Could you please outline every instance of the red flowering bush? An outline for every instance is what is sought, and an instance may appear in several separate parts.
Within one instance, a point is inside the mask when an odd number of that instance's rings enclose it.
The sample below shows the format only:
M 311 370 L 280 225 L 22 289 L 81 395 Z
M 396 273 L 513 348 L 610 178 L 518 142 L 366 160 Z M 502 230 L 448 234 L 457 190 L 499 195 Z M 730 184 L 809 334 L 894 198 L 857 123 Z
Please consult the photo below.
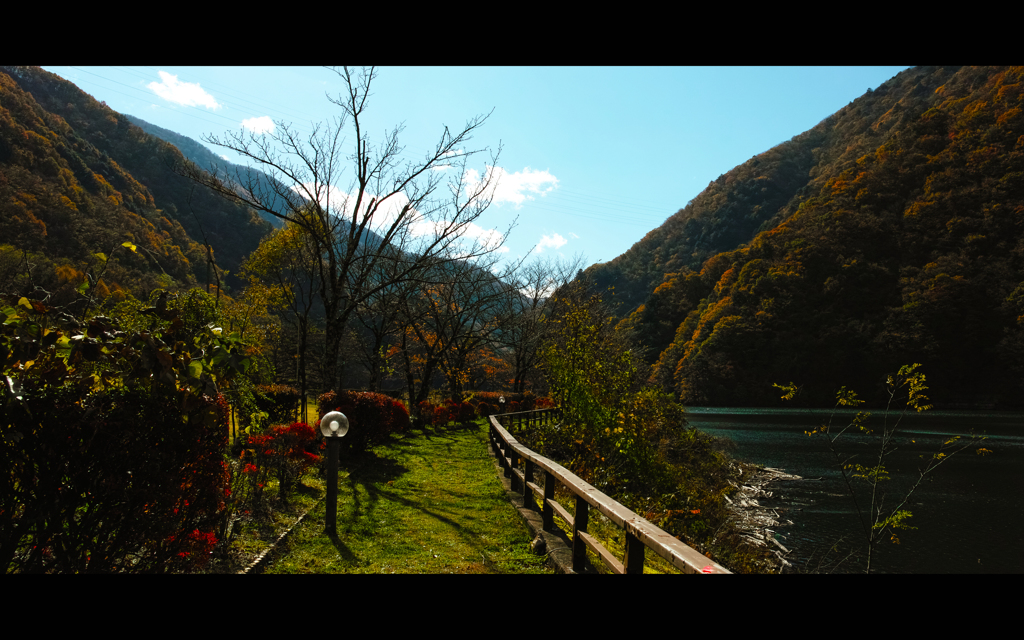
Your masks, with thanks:
M 556 406 L 555 402 L 551 398 L 547 397 L 542 397 L 537 399 L 535 405 L 535 409 L 543 409 L 552 408 Z
M 308 468 L 320 461 L 320 456 L 312 451 L 322 448 L 323 443 L 317 443 L 317 432 L 310 424 L 295 422 L 289 425 L 279 425 L 271 428 L 263 434 L 248 437 L 245 450 L 253 452 L 255 464 L 248 463 L 243 470 L 243 474 L 247 472 L 256 502 L 260 501 L 267 473 L 272 472 L 277 476 L 279 483 L 279 498 L 286 501 L 293 485 Z
M 408 411 L 403 403 L 383 394 L 368 392 L 354 392 L 344 391 L 340 393 L 330 391 L 321 395 L 318 399 L 320 419 L 330 411 L 340 411 L 349 419 L 349 432 L 341 440 L 342 450 L 358 453 L 365 451 L 369 447 L 381 443 L 391 434 L 408 430 L 410 424 Z

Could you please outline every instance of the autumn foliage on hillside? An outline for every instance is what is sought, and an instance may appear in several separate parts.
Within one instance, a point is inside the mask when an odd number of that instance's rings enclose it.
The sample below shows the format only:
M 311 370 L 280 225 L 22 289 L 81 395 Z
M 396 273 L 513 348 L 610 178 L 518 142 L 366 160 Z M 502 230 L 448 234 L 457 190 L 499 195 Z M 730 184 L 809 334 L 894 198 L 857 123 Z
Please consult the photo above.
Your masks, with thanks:
M 219 269 L 236 273 L 243 257 L 253 250 L 270 227 L 248 211 L 197 188 L 172 170 L 183 158 L 176 148 L 145 133 L 122 116 L 55 75 L 33 67 L 0 67 L 0 239 L 18 253 L 34 253 L 19 270 L 32 272 L 33 284 L 50 291 L 71 274 L 57 272 L 63 266 L 79 269 L 97 261 L 94 256 L 129 240 L 141 250 L 109 266 L 105 286 L 113 292 L 122 287 L 144 298 L 152 289 L 180 287 L 208 280 L 208 252 L 202 244 L 204 234 L 213 249 Z
M 845 154 L 816 172 L 829 177 L 797 199 L 795 211 L 779 224 L 754 236 L 748 243 L 705 259 L 699 269 L 684 268 L 665 274 L 659 287 L 621 324 L 648 342 L 648 359 L 655 362 L 653 378 L 689 404 L 762 405 L 777 402 L 771 381 L 795 379 L 805 386 L 799 400 L 812 404 L 824 402 L 840 383 L 867 390 L 877 386 L 871 372 L 893 369 L 903 362 L 919 361 L 929 368 L 933 391 L 952 405 L 1019 404 L 1024 343 L 1024 124 L 1022 113 L 1022 69 L 965 68 L 960 70 L 916 69 L 905 72 L 831 118 L 834 135 L 846 134 L 859 155 Z M 851 116 L 878 111 L 882 105 L 888 110 L 860 120 L 864 133 L 840 127 Z M 876 137 L 884 131 L 883 142 L 873 148 L 863 142 Z

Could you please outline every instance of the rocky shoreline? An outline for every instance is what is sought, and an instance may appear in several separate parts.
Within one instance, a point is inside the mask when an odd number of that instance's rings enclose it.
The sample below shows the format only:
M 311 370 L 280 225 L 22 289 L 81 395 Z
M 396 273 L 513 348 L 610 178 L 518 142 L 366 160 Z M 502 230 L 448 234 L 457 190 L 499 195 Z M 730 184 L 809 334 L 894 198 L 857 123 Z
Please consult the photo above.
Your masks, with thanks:
M 728 480 L 730 484 L 736 488 L 736 492 L 730 497 L 726 496 L 728 508 L 732 515 L 732 523 L 741 532 L 740 537 L 752 545 L 764 548 L 775 556 L 777 572 L 781 573 L 792 565 L 786 558 L 791 552 L 779 539 L 778 529 L 782 526 L 793 525 L 792 521 L 780 514 L 780 509 L 784 509 L 782 498 L 774 484 L 782 480 L 803 480 L 801 476 L 790 474 L 780 469 L 768 467 L 761 467 L 747 463 L 733 462 L 736 466 L 736 475 L 741 481 Z

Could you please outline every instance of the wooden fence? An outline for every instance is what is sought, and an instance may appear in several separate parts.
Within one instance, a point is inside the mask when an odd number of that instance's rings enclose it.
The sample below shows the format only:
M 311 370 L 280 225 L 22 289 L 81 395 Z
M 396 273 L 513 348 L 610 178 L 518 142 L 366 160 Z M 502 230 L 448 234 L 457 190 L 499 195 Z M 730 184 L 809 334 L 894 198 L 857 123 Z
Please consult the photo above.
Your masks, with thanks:
M 561 410 L 556 408 L 494 415 L 489 417 L 491 441 L 506 476 L 510 478 L 513 491 L 521 491 L 526 507 L 538 510 L 534 495 L 540 498 L 544 530 L 554 529 L 553 517 L 557 515 L 572 528 L 573 571 L 581 571 L 585 565 L 586 549 L 590 549 L 615 573 L 643 573 L 644 551 L 646 546 L 685 573 L 703 573 L 726 574 L 731 572 L 620 504 L 560 465 L 521 445 L 505 427 L 527 429 L 534 425 L 547 425 L 561 418 Z M 590 507 L 595 508 L 625 532 L 625 550 L 623 562 L 619 560 L 587 532 Z M 553 498 L 557 480 L 575 495 L 575 517 Z M 534 473 L 544 473 L 543 489 L 534 483 Z

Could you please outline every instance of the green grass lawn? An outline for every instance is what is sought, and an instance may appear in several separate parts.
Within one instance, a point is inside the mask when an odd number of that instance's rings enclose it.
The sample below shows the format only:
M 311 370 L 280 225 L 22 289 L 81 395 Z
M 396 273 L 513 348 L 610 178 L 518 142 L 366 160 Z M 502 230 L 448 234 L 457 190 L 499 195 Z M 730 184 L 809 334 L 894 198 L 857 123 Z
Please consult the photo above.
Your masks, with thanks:
M 482 420 L 471 425 L 393 436 L 390 442 L 356 457 L 341 460 L 339 476 L 337 538 L 324 534 L 325 504 L 321 501 L 293 533 L 264 572 L 273 573 L 554 573 L 543 564 L 544 558 L 529 553 L 530 534 L 502 489 L 492 458 L 488 455 L 487 433 Z

